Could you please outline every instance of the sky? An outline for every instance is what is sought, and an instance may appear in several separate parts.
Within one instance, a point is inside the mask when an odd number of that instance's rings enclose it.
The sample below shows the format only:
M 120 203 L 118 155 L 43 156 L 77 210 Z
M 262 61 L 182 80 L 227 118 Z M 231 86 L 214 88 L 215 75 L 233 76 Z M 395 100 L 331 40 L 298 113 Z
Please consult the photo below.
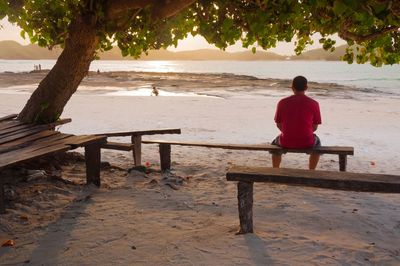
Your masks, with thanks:
M 215 46 L 208 44 L 206 40 L 200 36 L 189 36 L 189 37 L 179 42 L 177 47 L 171 47 L 167 50 L 176 51 L 183 51 L 201 49 L 217 49 Z M 7 40 L 13 40 L 22 44 L 25 45 L 29 44 L 29 40 L 23 39 L 20 35 L 21 29 L 11 24 L 5 19 L 0 21 L 1 28 L 0 29 L 0 41 Z M 283 43 L 278 43 L 277 47 L 269 49 L 268 51 L 276 53 L 283 55 L 294 55 L 294 43 L 289 43 L 281 42 Z M 242 47 L 240 43 L 235 44 L 235 45 L 228 47 L 227 51 L 230 52 L 245 51 L 246 49 Z M 313 45 L 307 48 L 307 50 L 313 49 L 321 47 L 318 42 L 319 36 L 313 36 L 314 41 Z M 338 45 L 344 44 L 345 42 L 337 37 L 332 37 L 337 40 Z

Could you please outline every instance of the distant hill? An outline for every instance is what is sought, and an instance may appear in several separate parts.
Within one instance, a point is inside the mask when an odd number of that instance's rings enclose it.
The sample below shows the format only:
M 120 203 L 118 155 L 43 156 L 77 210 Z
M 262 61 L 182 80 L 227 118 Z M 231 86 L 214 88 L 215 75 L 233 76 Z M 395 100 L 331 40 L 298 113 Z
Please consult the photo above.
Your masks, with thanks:
M 0 59 L 8 59 L 12 60 L 17 59 L 24 59 L 28 60 L 33 59 L 55 59 L 59 56 L 62 51 L 60 48 L 56 48 L 50 51 L 50 50 L 31 44 L 24 46 L 14 41 L 0 41 Z
M 293 56 L 289 57 L 280 55 L 270 52 L 258 51 L 254 54 L 250 51 L 238 52 L 232 53 L 219 50 L 209 49 L 195 50 L 191 51 L 173 52 L 165 50 L 153 50 L 148 53 L 148 55 L 143 54 L 140 60 L 289 60 L 340 60 L 340 56 L 344 55 L 345 46 L 340 46 L 332 53 L 328 52 L 322 49 L 317 49 L 306 52 L 299 56 Z M 49 50 L 33 44 L 23 45 L 13 41 L 0 41 L 0 59 L 18 60 L 57 59 L 62 51 L 61 48 L 56 48 Z M 122 57 L 119 49 L 115 48 L 100 55 L 100 58 L 104 60 L 135 60 L 130 57 Z
M 149 52 L 148 56 L 142 57 L 143 60 L 282 60 L 286 57 L 274 53 L 268 52 L 258 52 L 254 54 L 250 51 L 238 52 L 232 53 L 219 50 L 207 49 L 202 49 L 198 50 L 176 52 L 173 52 L 165 50 L 155 50 Z
M 339 46 L 332 52 L 324 50 L 323 48 L 315 49 L 305 52 L 298 56 L 292 56 L 291 55 L 290 60 L 316 60 L 335 61 L 339 61 L 340 59 L 345 53 L 347 46 L 348 45 L 341 45 L 343 46 Z
M 286 57 L 270 52 L 258 52 L 254 54 L 250 51 L 230 53 L 219 50 L 207 49 L 199 50 L 177 52 L 173 52 L 165 50 L 153 50 L 148 53 L 148 55 L 143 54 L 140 60 L 282 60 Z M 14 41 L 0 41 L 0 59 L 11 59 L 9 60 L 17 59 L 21 60 L 26 59 L 26 60 L 35 59 L 57 59 L 62 50 L 57 48 L 50 50 L 32 44 L 24 46 Z M 115 48 L 100 54 L 100 58 L 104 60 L 134 60 L 132 57 L 122 57 L 120 50 Z

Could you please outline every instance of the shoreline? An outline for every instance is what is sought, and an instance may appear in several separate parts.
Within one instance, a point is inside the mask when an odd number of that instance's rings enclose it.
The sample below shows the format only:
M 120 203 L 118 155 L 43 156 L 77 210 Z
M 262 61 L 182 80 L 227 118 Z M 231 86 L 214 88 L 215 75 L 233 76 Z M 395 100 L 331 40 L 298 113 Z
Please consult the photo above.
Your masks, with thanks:
M 155 86 L 160 89 L 169 92 L 186 92 L 225 98 L 226 95 L 219 95 L 223 91 L 262 96 L 264 91 L 267 96 L 267 92 L 280 91 L 286 92 L 290 89 L 291 79 L 261 78 L 245 75 L 239 75 L 228 73 L 210 73 L 164 72 L 111 71 L 98 73 L 90 71 L 88 75 L 83 79 L 78 89 L 77 93 L 99 92 L 116 91 L 120 90 L 127 91 L 137 90 L 143 88 Z M 310 81 L 309 85 L 311 93 L 323 96 L 337 98 L 355 98 L 374 94 L 387 97 L 400 97 L 400 94 L 396 94 L 392 92 L 386 92 L 376 89 L 362 88 L 334 83 L 323 83 Z M 0 94 L 2 90 L 24 92 L 33 92 L 49 70 L 35 71 L 18 73 L 12 72 L 0 73 Z M 277 94 L 281 97 L 281 92 Z

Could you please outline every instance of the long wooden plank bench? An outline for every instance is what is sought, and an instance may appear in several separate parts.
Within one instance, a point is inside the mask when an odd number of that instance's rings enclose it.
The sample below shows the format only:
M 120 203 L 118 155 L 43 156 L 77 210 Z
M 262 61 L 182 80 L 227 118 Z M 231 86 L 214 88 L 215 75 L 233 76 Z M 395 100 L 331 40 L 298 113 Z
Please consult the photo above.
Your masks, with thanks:
M 181 129 L 158 129 L 154 130 L 131 131 L 115 132 L 107 133 L 95 134 L 99 136 L 114 137 L 131 137 L 131 143 L 127 143 L 119 142 L 108 141 L 104 144 L 102 146 L 103 149 L 109 149 L 125 151 L 133 151 L 133 155 L 134 161 L 135 166 L 141 165 L 142 138 L 142 136 L 147 135 L 171 134 L 181 134 Z
M 223 149 L 242 150 L 265 151 L 271 152 L 296 153 L 304 153 L 309 154 L 315 152 L 322 154 L 334 154 L 339 156 L 339 167 L 340 171 L 346 171 L 347 163 L 347 155 L 354 155 L 354 147 L 336 146 L 323 146 L 313 149 L 285 149 L 280 147 L 276 145 L 266 144 L 230 144 L 210 143 L 187 141 L 176 141 L 154 140 L 143 140 L 142 143 L 145 144 L 159 144 L 161 171 L 169 170 L 171 163 L 171 145 L 190 146 L 198 147 L 215 148 Z
M 1 171 L 17 164 L 40 158 L 46 156 L 66 151 L 80 147 L 85 147 L 86 171 L 87 183 L 93 183 L 100 187 L 100 147 L 106 141 L 106 137 L 102 136 L 87 135 L 77 136 L 69 134 L 64 134 L 53 130 L 56 126 L 70 122 L 72 119 L 64 119 L 53 123 L 42 125 L 35 125 L 22 123 L 16 119 L 16 115 L 11 115 L 6 117 L 0 118 L 0 213 L 5 213 L 4 198 L 4 183 L 7 181 L 5 176 L 1 175 Z
M 259 167 L 252 167 L 234 166 L 227 172 L 226 177 L 228 181 L 238 181 L 237 185 L 238 193 L 238 206 L 240 225 L 240 229 L 238 233 L 253 233 L 253 182 L 266 182 L 302 186 L 315 187 L 329 189 L 368 192 L 391 193 L 400 193 L 400 176 L 390 175 L 341 172 L 312 170 L 294 169 Z

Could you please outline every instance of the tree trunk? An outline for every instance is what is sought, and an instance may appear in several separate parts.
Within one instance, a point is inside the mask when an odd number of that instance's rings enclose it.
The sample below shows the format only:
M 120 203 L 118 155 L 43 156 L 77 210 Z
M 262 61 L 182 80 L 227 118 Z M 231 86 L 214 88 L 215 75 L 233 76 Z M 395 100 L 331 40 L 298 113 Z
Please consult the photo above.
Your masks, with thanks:
M 90 64 L 94 57 L 99 40 L 96 34 L 95 22 L 90 18 L 77 16 L 76 20 L 72 22 L 69 31 L 69 35 L 66 40 L 64 49 L 57 61 L 55 65 L 44 79 L 40 83 L 38 87 L 33 93 L 23 109 L 19 115 L 19 119 L 25 122 L 34 123 L 48 123 L 57 120 L 62 113 L 65 106 L 72 95 L 77 89 L 82 80 L 88 72 Z

